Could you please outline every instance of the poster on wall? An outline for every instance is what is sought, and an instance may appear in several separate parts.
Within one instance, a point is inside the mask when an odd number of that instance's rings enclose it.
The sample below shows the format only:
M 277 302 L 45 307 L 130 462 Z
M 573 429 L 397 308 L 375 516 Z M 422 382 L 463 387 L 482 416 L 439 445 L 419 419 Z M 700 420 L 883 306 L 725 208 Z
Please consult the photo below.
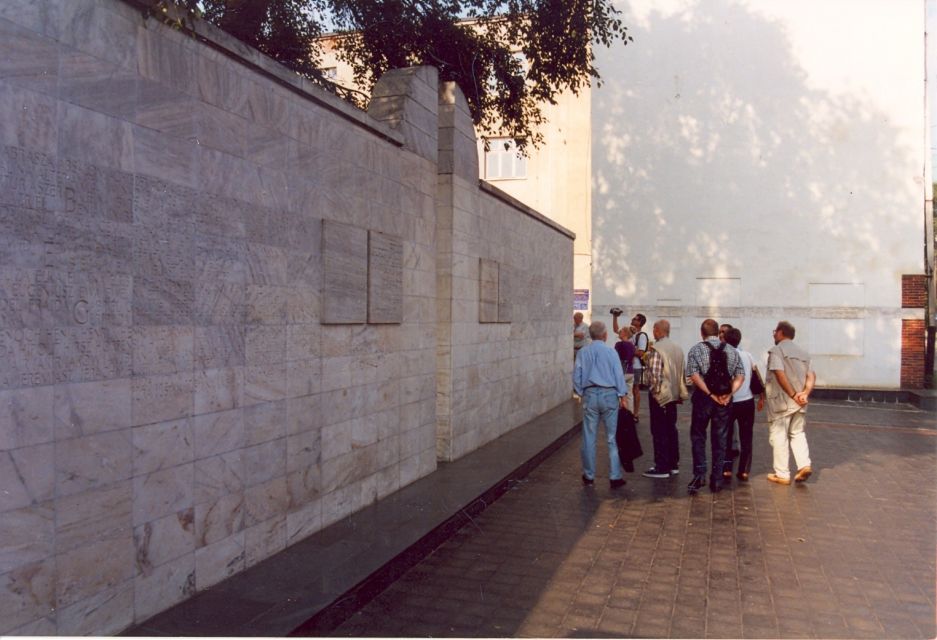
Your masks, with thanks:
M 589 289 L 574 289 L 574 311 L 587 311 L 589 304 Z

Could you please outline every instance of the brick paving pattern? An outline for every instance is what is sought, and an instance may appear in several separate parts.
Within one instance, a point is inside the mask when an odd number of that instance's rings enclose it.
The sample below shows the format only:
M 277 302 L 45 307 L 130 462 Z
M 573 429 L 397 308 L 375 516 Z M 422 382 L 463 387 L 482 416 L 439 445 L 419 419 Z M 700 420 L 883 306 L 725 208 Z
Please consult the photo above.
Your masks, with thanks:
M 686 495 L 690 466 L 688 415 L 681 415 L 681 475 L 667 480 L 650 480 L 639 475 L 650 463 L 651 443 L 645 417 L 638 429 L 646 452 L 624 488 L 610 491 L 602 466 L 594 488 L 580 485 L 579 438 L 570 442 L 444 544 L 336 630 L 335 636 L 531 637 L 930 638 L 935 636 L 935 517 L 937 513 L 937 436 L 932 413 L 882 410 L 840 412 L 855 424 L 836 424 L 836 407 L 817 412 L 826 422 L 807 423 L 814 475 L 806 484 L 786 487 L 766 482 L 771 457 L 764 423 L 757 423 L 752 480 L 717 494 Z

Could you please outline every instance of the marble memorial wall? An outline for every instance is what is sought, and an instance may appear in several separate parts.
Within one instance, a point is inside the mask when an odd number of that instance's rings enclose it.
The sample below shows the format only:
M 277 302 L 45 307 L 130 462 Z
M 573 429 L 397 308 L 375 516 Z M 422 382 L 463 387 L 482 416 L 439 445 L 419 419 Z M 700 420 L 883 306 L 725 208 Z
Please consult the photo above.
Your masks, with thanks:
M 573 274 L 573 234 L 492 186 L 478 181 L 476 142 L 466 100 L 452 82 L 440 86 L 439 198 L 437 204 L 437 420 L 436 453 L 441 460 L 454 460 L 499 437 L 569 398 L 572 348 L 569 335 L 569 299 Z
M 427 67 L 392 71 L 377 84 L 368 114 L 355 110 L 203 23 L 193 23 L 208 47 L 185 30 L 169 29 L 121 0 L 40 0 L 0 4 L 0 429 L 0 635 L 114 635 L 434 471 L 437 460 L 457 458 L 569 398 L 568 302 L 572 279 L 572 235 L 477 180 L 474 132 L 462 96 Z
M 407 149 L 399 132 L 308 86 L 270 62 L 212 31 L 221 45 L 253 57 L 254 69 L 115 0 L 40 0 L 30 3 L 0 3 L 0 415 L 0 634 L 112 634 L 234 574 L 435 469 L 435 163 Z

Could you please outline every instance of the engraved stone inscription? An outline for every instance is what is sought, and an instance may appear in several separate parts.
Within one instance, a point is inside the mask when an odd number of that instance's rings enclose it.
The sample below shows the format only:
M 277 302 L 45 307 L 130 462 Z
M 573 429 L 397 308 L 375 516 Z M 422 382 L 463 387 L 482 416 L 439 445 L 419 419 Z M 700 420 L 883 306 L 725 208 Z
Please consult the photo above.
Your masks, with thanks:
M 60 203 L 57 184 L 57 174 L 54 157 L 35 151 L 29 151 L 15 147 L 0 147 L 0 203 L 31 209 L 48 210 L 58 210 Z
M 133 174 L 107 169 L 70 159 L 65 159 L 60 162 L 59 175 L 59 187 L 61 191 L 63 209 L 66 214 L 77 216 L 90 216 L 101 217 L 120 222 L 132 222 L 133 188 Z
M 326 324 L 365 323 L 367 319 L 367 284 L 368 232 L 364 229 L 341 223 L 325 220 L 322 229 L 323 290 L 322 295 L 322 322 Z
M 0 331 L 0 358 L 4 363 L 4 367 L 0 368 L 0 389 L 126 377 L 130 375 L 132 356 L 132 342 L 131 329 L 127 327 L 99 328 L 76 326 L 71 328 L 47 329 L 21 329 Z
M 131 276 L 125 275 L 70 273 L 47 269 L 12 269 L 0 267 L 0 322 L 4 328 L 48 328 L 75 325 L 110 326 L 117 325 L 126 326 L 131 324 Z
M 498 307 L 499 297 L 498 293 L 499 277 L 499 266 L 496 261 L 480 258 L 479 267 L 479 323 L 498 323 Z
M 368 261 L 368 322 L 393 324 L 402 322 L 402 266 L 403 246 L 402 239 L 398 236 L 378 232 L 371 230 L 369 234 Z

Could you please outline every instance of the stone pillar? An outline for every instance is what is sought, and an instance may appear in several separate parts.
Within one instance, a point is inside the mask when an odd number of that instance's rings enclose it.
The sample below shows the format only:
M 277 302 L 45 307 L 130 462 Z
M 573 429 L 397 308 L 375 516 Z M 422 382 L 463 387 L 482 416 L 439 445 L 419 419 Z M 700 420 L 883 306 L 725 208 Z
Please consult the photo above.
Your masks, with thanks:
M 388 71 L 375 85 L 368 108 L 368 115 L 375 119 L 383 122 L 404 135 L 405 147 L 420 156 L 435 163 L 437 159 L 438 116 L 437 97 L 438 73 L 434 67 L 422 66 Z
M 475 181 L 479 178 L 478 156 L 474 126 L 467 101 L 455 82 L 446 82 L 439 85 L 439 101 L 438 174 L 443 175 L 455 175 L 470 181 Z

